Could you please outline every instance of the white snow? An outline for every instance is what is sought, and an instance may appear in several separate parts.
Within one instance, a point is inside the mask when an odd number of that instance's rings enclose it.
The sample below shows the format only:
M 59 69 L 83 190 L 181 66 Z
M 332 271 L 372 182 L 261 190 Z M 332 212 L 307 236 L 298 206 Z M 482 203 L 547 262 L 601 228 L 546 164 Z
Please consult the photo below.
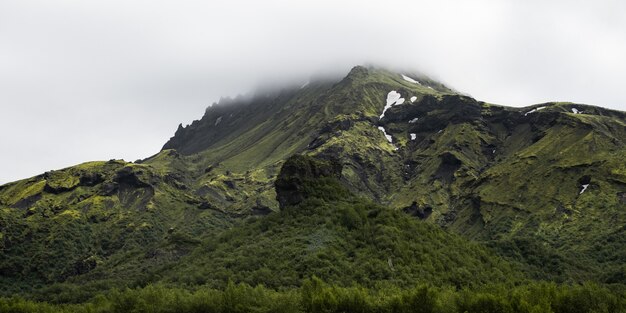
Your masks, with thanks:
M 573 108 L 571 109 L 574 114 L 578 114 L 582 113 L 582 112 L 575 108 Z
M 386 100 L 386 104 L 381 115 L 380 115 L 379 119 L 382 119 L 384 116 L 386 111 L 394 105 L 398 105 L 404 103 L 404 98 L 402 98 L 400 94 L 394 90 L 393 90 L 389 92 Z
M 401 96 L 397 91 L 393 90 L 388 93 L 388 94 L 386 102 L 388 103 L 386 104 L 390 106 L 392 105 L 398 100 L 402 97 Z
M 221 122 L 222 118 L 222 116 L 221 116 L 217 118 L 215 122 L 215 126 L 216 126 Z
M 431 86 L 427 86 L 427 88 L 435 90 L 431 87 Z
M 300 88 L 301 89 L 302 89 L 308 86 L 310 82 L 308 81 L 304 83 Z
M 525 113 L 524 116 L 528 116 L 527 115 L 538 111 L 546 108 L 544 105 L 543 107 L 539 107 L 531 110 Z
M 440 130 L 436 133 L 440 133 L 444 130 Z
M 495 154 L 496 152 L 495 148 L 493 151 L 492 149 L 492 154 Z
M 392 136 L 387 134 L 385 129 L 383 128 L 385 127 L 379 126 L 378 125 L 378 129 L 382 131 L 384 135 L 388 142 L 392 143 Z
M 416 101 L 417 97 L 416 96 L 412 96 L 410 99 L 410 101 L 411 103 L 415 101 Z
M 410 133 L 411 140 L 415 140 L 416 138 L 416 134 L 414 133 Z
M 582 187 L 582 189 L 579 194 L 581 194 L 588 188 L 589 184 L 583 184 Z
M 412 119 L 408 122 L 412 124 L 413 123 L 415 123 L 420 119 L 417 117 Z
M 420 85 L 422 84 L 420 82 L 413 79 L 403 74 L 402 75 L 403 79 L 409 82 L 414 83 Z
M 382 131 L 385 137 L 389 143 L 393 146 L 395 151 L 399 150 L 399 148 L 393 144 L 393 140 L 392 136 L 387 134 L 385 128 L 381 126 L 379 126 L 378 129 Z

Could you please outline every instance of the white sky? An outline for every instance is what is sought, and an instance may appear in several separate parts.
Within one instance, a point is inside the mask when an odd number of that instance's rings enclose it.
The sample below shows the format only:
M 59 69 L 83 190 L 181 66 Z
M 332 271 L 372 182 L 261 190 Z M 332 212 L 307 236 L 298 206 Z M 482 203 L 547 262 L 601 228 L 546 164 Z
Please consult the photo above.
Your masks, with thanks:
M 155 154 L 173 133 L 179 123 L 187 124 L 201 117 L 205 108 L 221 96 L 232 96 L 250 91 L 260 84 L 306 81 L 309 75 L 322 71 L 347 72 L 353 65 L 371 63 L 420 70 L 458 90 L 485 101 L 518 106 L 554 100 L 582 102 L 626 111 L 626 1 L 376 1 L 228 1 L 0 0 L 0 184 L 90 160 L 122 158 L 130 161 Z

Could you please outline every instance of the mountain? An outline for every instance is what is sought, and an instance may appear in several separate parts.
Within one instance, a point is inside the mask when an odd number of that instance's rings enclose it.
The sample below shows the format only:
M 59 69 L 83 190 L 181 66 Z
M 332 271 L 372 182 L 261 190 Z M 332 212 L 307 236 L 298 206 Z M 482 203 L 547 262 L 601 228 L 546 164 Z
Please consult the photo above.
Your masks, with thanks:
M 529 279 L 577 282 L 626 283 L 626 113 L 594 106 L 559 102 L 539 104 L 520 109 L 477 101 L 423 75 L 357 66 L 339 81 L 319 80 L 301 86 L 220 101 L 208 108 L 201 119 L 178 129 L 157 155 L 133 163 L 120 160 L 86 163 L 0 186 L 0 289 L 5 294 L 91 294 L 113 286 L 143 286 L 154 281 L 183 286 L 202 284 L 223 288 L 229 279 L 278 288 L 297 286 L 311 274 L 345 286 L 355 282 L 368 286 L 384 283 L 405 286 L 417 281 L 456 286 L 471 286 L 494 282 L 518 282 Z
M 535 277 L 579 281 L 604 275 L 609 282 L 623 276 L 625 255 L 623 247 L 626 195 L 624 166 L 626 134 L 624 113 L 587 105 L 568 103 L 546 103 L 523 108 L 512 108 L 481 102 L 460 94 L 426 77 L 405 75 L 374 68 L 356 67 L 339 83 L 313 83 L 300 90 L 290 90 L 271 96 L 274 100 L 239 101 L 210 107 L 202 119 L 178 130 L 173 138 L 164 146 L 195 157 L 194 162 L 218 170 L 199 179 L 215 183 L 228 170 L 233 177 L 262 170 L 261 176 L 274 177 L 279 165 L 289 154 L 332 155 L 343 161 L 342 181 L 356 194 L 398 210 L 403 210 L 473 239 L 485 241 L 510 256 L 534 267 Z M 240 198 L 223 206 L 245 210 L 262 203 L 276 211 L 270 180 L 264 182 L 268 188 L 256 190 L 261 196 L 242 208 Z M 242 187 L 231 190 L 233 194 L 252 194 Z M 246 176 L 245 182 L 264 183 Z M 533 250 L 532 258 L 525 255 Z M 220 199 L 209 199 L 214 204 Z

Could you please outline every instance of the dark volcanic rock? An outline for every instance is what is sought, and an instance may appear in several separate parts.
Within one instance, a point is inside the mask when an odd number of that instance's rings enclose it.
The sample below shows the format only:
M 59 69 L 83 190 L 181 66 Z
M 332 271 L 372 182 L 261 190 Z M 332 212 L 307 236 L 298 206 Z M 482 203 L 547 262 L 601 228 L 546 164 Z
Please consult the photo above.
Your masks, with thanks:
M 80 183 L 78 183 L 82 186 L 94 186 L 103 182 L 104 180 L 104 175 L 103 175 L 99 173 L 85 173 L 81 175 L 79 179 Z
M 114 180 L 117 183 L 140 188 L 145 187 L 149 187 L 149 184 L 142 181 L 133 170 L 132 168 L 128 167 L 124 167 L 116 173 Z
M 102 184 L 100 187 L 98 194 L 102 196 L 110 196 L 114 195 L 117 191 L 119 186 L 118 185 L 117 183 L 109 182 Z
M 171 185 L 180 190 L 184 190 L 188 189 L 188 188 L 184 182 L 184 177 L 181 175 L 177 173 L 169 173 L 164 176 L 164 181 L 170 185 Z
M 198 208 L 202 210 L 206 210 L 210 209 L 214 210 L 217 208 L 214 205 L 207 201 L 202 201 L 198 206 Z
M 122 205 L 126 207 L 134 207 L 142 210 L 146 209 L 147 205 L 154 195 L 155 193 L 155 189 L 151 184 L 144 181 L 140 178 L 141 171 L 136 172 L 130 167 L 125 167 L 117 172 L 113 180 L 117 184 L 114 184 L 113 188 L 109 188 L 109 193 L 117 191 L 117 195 Z
M 392 107 L 385 116 L 381 122 L 385 125 L 390 122 L 400 123 L 408 121 L 414 118 L 419 118 L 419 123 L 412 123 L 409 130 L 411 133 L 430 132 L 437 131 L 445 128 L 450 124 L 472 123 L 478 121 L 482 118 L 481 113 L 481 104 L 475 100 L 469 97 L 456 95 L 446 96 L 441 99 L 433 96 L 426 96 L 418 102 L 400 106 Z M 431 112 L 438 112 L 436 115 Z
M 461 167 L 462 163 L 454 154 L 447 152 L 440 156 L 441 160 L 440 165 L 435 174 L 435 178 L 449 184 L 454 180 L 454 173 Z
M 293 155 L 284 163 L 278 176 L 275 182 L 275 186 L 277 195 L 277 199 L 281 208 L 298 204 L 304 200 L 307 196 L 306 191 L 306 185 L 314 181 L 319 178 L 331 178 L 340 179 L 341 175 L 342 167 L 341 163 L 337 160 L 333 159 L 320 159 L 302 155 Z
M 251 211 L 253 215 L 261 215 L 263 216 L 272 213 L 272 211 L 269 207 L 263 206 L 256 206 L 252 208 Z
M 186 127 L 180 124 L 172 138 L 163 146 L 162 150 L 173 149 L 182 155 L 188 155 L 200 152 L 209 148 L 224 139 L 236 133 L 241 133 L 256 127 L 255 121 L 259 122 L 267 119 L 280 111 L 283 105 L 289 102 L 298 89 L 286 89 L 250 99 L 243 97 L 237 97 L 233 99 L 225 98 L 207 108 L 204 115 L 200 120 L 196 120 Z
M 431 215 L 433 211 L 432 207 L 428 206 L 424 207 L 418 207 L 417 202 L 413 202 L 410 206 L 403 208 L 403 212 L 404 212 L 412 216 L 413 216 L 417 217 L 421 219 L 425 219 L 429 217 Z
M 20 209 L 25 209 L 29 208 L 43 197 L 41 193 L 37 193 L 37 194 L 24 198 L 16 202 L 12 207 Z

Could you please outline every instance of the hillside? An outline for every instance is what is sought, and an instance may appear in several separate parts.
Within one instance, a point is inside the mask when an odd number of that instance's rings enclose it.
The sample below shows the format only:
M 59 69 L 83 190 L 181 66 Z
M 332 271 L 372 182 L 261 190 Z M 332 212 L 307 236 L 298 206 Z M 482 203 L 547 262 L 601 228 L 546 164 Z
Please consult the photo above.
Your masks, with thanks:
M 321 160 L 297 155 L 289 158 L 284 165 L 276 182 L 279 201 L 283 204 L 281 212 L 249 220 L 243 225 L 233 228 L 206 242 L 169 271 L 168 280 L 191 284 L 200 282 L 224 287 L 229 279 L 254 285 L 262 284 L 272 288 L 300 286 L 304 278 L 313 276 L 345 286 L 357 283 L 370 288 L 384 283 L 409 288 L 417 283 L 462 286 L 477 286 L 497 282 L 514 282 L 522 279 L 515 268 L 484 247 L 443 231 L 436 226 L 421 222 L 401 212 L 388 209 L 354 196 L 339 183 L 341 167 L 335 160 Z
M 229 191 L 235 200 L 224 204 L 227 208 L 249 210 L 256 202 L 276 211 L 271 190 L 271 182 L 281 161 L 293 153 L 336 156 L 343 164 L 342 179 L 352 192 L 396 210 L 403 210 L 473 239 L 487 242 L 503 253 L 532 267 L 534 277 L 579 281 L 599 278 L 614 282 L 624 276 L 624 225 L 626 221 L 626 180 L 624 162 L 626 155 L 626 113 L 593 106 L 570 103 L 546 103 L 523 108 L 514 108 L 485 103 L 460 94 L 428 78 L 415 76 L 416 80 L 404 75 L 373 68 L 355 67 L 341 82 L 310 84 L 301 90 L 284 92 L 275 98 L 283 102 L 278 112 L 267 104 L 240 103 L 240 107 L 227 105 L 210 107 L 203 118 L 178 131 L 165 147 L 186 151 L 205 150 L 194 155 L 194 163 L 216 170 L 199 178 L 199 183 L 214 184 L 227 172 L 235 179 L 246 183 Z M 243 112 L 263 119 L 258 123 L 239 115 Z M 260 185 L 255 193 L 245 189 L 250 181 Z M 212 142 L 211 147 L 197 146 L 203 140 Z M 209 198 L 213 204 L 224 200 Z M 228 129 L 242 130 L 235 134 Z
M 202 118 L 187 126 L 181 126 L 158 154 L 134 163 L 117 160 L 87 163 L 0 186 L 0 287 L 3 294 L 28 294 L 45 299 L 53 292 L 60 302 L 64 295 L 85 299 L 102 289 L 126 286 L 135 287 L 157 282 L 178 286 L 207 285 L 221 289 L 230 280 L 279 288 L 294 287 L 313 275 L 346 287 L 354 282 L 371 287 L 384 283 L 406 287 L 416 282 L 457 286 L 479 286 L 490 282 L 513 283 L 531 279 L 571 282 L 626 283 L 626 113 L 583 104 L 549 102 L 519 109 L 482 102 L 461 94 L 425 76 L 357 66 L 339 81 L 312 81 L 305 86 L 225 100 L 209 107 Z M 308 160 L 334 160 L 333 177 L 314 177 L 313 184 L 296 187 L 292 196 L 281 197 L 280 178 L 290 172 L 309 177 L 310 163 L 286 163 L 293 154 Z

